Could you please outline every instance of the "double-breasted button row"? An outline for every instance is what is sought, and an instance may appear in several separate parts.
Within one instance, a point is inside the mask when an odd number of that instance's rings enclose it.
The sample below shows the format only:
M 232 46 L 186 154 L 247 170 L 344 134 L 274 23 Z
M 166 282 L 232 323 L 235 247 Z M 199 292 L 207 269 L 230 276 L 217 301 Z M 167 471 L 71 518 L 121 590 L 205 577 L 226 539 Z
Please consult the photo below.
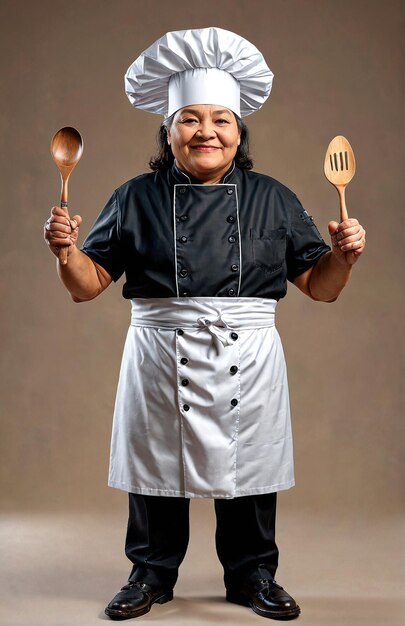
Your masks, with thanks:
M 239 370 L 238 365 L 231 365 L 229 369 L 229 375 L 234 376 Z M 190 379 L 186 377 L 180 379 L 180 383 L 182 387 L 188 387 L 190 384 Z M 236 398 L 231 398 L 230 402 L 230 406 L 233 408 L 239 404 L 239 400 Z M 189 363 L 189 359 L 184 356 L 180 358 L 180 365 L 186 365 Z M 183 411 L 187 412 L 191 410 L 191 406 L 185 402 L 182 406 Z M 238 339 L 238 333 L 231 331 L 230 334 L 231 339 L 235 341 Z M 179 336 L 185 335 L 183 329 L 179 328 L 176 331 Z

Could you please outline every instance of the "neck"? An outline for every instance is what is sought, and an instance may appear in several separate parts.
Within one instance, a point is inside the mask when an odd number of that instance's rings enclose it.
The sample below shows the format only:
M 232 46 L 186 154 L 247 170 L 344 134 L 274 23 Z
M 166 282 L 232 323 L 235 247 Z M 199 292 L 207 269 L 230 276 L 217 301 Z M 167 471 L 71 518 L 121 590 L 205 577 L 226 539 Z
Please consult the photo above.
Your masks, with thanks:
M 225 171 L 215 172 L 209 172 L 205 175 L 199 173 L 198 175 L 185 169 L 180 167 L 175 160 L 175 167 L 181 172 L 187 176 L 193 182 L 200 184 L 208 185 L 212 184 L 216 184 L 220 183 L 232 166 L 228 167 Z

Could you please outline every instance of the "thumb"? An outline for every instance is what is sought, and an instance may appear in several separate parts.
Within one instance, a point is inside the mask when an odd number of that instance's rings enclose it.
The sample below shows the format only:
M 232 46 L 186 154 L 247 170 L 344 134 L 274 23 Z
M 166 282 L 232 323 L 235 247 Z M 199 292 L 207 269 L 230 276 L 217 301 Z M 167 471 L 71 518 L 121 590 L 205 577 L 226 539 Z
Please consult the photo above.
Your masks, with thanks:
M 335 232 L 339 225 L 339 223 L 335 221 L 331 221 L 328 225 L 328 230 L 331 237 Z
M 80 226 L 82 222 L 82 219 L 80 215 L 75 215 L 71 218 L 70 219 L 71 227 L 74 229 Z

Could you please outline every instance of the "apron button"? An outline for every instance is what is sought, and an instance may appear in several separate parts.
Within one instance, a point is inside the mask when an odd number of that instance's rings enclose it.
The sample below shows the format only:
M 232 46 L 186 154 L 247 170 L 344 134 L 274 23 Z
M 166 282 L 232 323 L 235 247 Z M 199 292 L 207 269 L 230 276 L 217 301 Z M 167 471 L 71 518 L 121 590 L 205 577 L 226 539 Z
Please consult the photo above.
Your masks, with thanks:
M 234 398 L 234 399 L 231 400 L 231 405 L 235 407 L 236 405 L 237 407 L 238 401 L 238 400 Z
M 183 410 L 185 411 L 189 411 L 190 407 L 188 404 L 184 404 L 183 406 Z
M 188 359 L 184 357 L 180 359 L 180 363 L 183 365 L 186 365 L 188 363 Z
M 178 329 L 177 332 L 178 335 L 180 336 L 184 334 L 184 331 L 182 329 Z
M 187 379 L 182 379 L 181 383 L 183 386 L 187 386 L 189 384 L 189 380 Z
M 238 367 L 234 365 L 230 367 L 230 373 L 233 375 L 237 373 L 238 371 Z
M 238 338 L 238 334 L 235 332 L 231 332 L 230 335 L 231 339 L 236 341 Z

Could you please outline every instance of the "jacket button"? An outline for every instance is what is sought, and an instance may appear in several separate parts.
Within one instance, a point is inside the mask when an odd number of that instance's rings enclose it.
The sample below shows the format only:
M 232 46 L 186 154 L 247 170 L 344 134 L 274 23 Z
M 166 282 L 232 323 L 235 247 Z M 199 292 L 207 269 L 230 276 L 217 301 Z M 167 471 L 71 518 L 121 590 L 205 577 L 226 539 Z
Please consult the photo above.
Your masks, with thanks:
M 186 243 L 188 240 L 186 236 L 182 236 L 181 238 L 180 236 L 180 242 L 182 243 Z
M 188 220 L 188 215 L 181 215 L 179 219 L 180 219 L 180 221 L 184 222 Z
M 184 290 L 184 291 L 181 292 L 181 296 L 184 297 L 188 297 L 190 295 L 189 291 Z
M 185 411 L 189 411 L 190 407 L 188 404 L 184 404 L 183 406 L 183 410 Z
M 234 216 L 231 215 L 227 217 L 227 222 L 230 223 L 234 223 L 236 221 Z
M 230 367 L 230 373 L 233 375 L 237 373 L 238 371 L 238 367 L 234 365 Z
M 238 400 L 234 398 L 234 399 L 231 400 L 231 405 L 235 407 L 236 405 L 237 407 L 238 401 Z
M 182 329 L 178 329 L 177 332 L 178 335 L 180 336 L 184 334 L 184 331 Z
M 179 189 L 179 193 L 184 194 L 186 192 L 186 188 L 184 187 L 180 187 Z
M 239 270 L 239 266 L 236 264 L 232 264 L 231 266 L 231 270 L 234 272 L 238 271 Z
M 236 237 L 231 235 L 231 236 L 228 237 L 228 241 L 231 243 L 235 243 L 236 241 Z
M 182 269 L 179 273 L 180 277 L 184 278 L 188 276 L 188 271 L 186 269 Z
M 228 289 L 228 295 L 230 296 L 234 296 L 236 295 L 236 291 L 232 288 Z
M 189 384 L 189 380 L 185 378 L 186 379 L 182 379 L 181 383 L 183 386 L 187 386 Z
M 230 195 L 231 195 L 235 192 L 234 191 L 232 188 L 228 188 L 227 190 L 227 194 Z
M 235 332 L 231 332 L 230 335 L 231 339 L 236 340 L 238 339 L 238 334 Z
M 188 359 L 185 357 L 184 357 L 180 359 L 180 363 L 183 365 L 186 365 L 188 363 Z

